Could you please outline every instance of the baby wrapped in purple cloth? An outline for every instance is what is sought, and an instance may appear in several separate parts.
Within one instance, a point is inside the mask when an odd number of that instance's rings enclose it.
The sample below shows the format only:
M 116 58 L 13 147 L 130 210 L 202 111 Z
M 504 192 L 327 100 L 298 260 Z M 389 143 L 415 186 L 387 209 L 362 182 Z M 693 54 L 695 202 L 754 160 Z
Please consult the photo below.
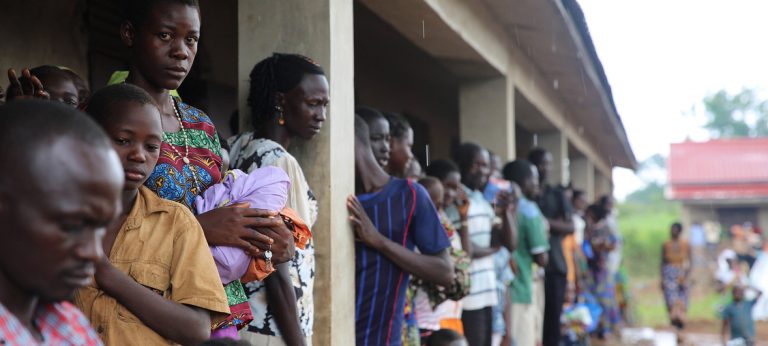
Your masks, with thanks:
M 195 202 L 195 207 L 198 215 L 216 208 L 241 203 L 248 203 L 253 208 L 279 212 L 284 208 L 287 201 L 288 191 L 290 184 L 290 179 L 282 169 L 275 167 L 264 167 L 247 174 L 239 170 L 228 171 L 223 181 L 208 188 L 202 196 L 198 196 Z M 225 246 L 212 246 L 211 249 L 222 283 L 226 284 L 241 278 L 246 272 L 251 257 L 240 248 Z
M 195 203 L 195 209 L 199 215 L 213 209 L 240 203 L 248 203 L 251 208 L 261 209 L 279 212 L 285 207 L 291 180 L 282 169 L 275 167 L 264 167 L 247 174 L 239 170 L 231 170 L 227 172 L 222 182 L 211 186 L 202 195 L 197 197 Z M 252 320 L 252 315 L 247 300 L 237 299 L 233 302 L 233 297 L 244 297 L 243 287 L 237 282 L 247 271 L 251 258 L 245 251 L 239 248 L 227 246 L 211 246 L 210 248 L 222 282 L 231 304 L 230 308 L 232 313 L 228 319 L 215 327 L 211 334 L 212 339 L 229 337 L 238 340 L 237 330 Z M 239 291 L 242 293 L 232 293 L 228 289 Z

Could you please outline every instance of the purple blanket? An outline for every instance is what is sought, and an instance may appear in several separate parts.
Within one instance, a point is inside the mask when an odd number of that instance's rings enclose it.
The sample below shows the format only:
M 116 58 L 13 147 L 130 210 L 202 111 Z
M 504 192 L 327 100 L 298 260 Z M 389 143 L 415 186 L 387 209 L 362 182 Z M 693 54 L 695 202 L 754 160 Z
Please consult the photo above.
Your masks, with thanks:
M 273 211 L 279 211 L 283 209 L 287 201 L 288 191 L 290 184 L 290 179 L 282 169 L 275 167 L 264 167 L 247 174 L 239 170 L 228 171 L 223 181 L 208 188 L 202 195 L 196 198 L 195 207 L 198 215 L 213 209 L 239 203 L 249 203 L 251 208 L 263 209 Z M 251 257 L 239 248 L 224 246 L 210 246 L 222 283 L 227 284 L 232 281 L 239 279 L 245 274 Z

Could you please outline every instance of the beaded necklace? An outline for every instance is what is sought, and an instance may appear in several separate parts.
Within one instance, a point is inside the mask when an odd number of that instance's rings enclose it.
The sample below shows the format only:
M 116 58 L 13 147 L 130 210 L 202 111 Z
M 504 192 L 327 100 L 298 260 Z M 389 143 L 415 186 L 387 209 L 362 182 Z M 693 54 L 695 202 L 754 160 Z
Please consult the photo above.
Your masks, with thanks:
M 187 131 L 184 127 L 181 117 L 177 108 L 178 106 L 174 99 L 169 95 L 170 102 L 180 126 L 180 133 L 183 139 L 185 148 L 185 154 L 183 155 L 172 145 L 169 142 L 169 145 L 174 152 L 179 156 L 182 157 L 183 162 L 189 167 L 192 174 L 193 179 L 198 192 L 201 191 L 200 184 L 197 175 L 197 170 L 190 162 L 188 157 L 189 153 L 189 141 Z

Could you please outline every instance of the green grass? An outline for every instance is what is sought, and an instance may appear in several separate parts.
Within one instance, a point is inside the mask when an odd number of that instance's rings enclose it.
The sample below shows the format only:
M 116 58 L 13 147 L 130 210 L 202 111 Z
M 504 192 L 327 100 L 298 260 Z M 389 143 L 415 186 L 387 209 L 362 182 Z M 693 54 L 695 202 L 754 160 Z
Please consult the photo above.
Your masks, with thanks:
M 661 202 L 652 204 L 636 204 L 628 203 L 619 205 L 619 226 L 624 239 L 624 265 L 628 275 L 631 279 L 658 278 L 659 273 L 661 250 L 662 245 L 669 237 L 669 228 L 672 223 L 678 221 L 681 208 L 679 204 L 670 202 Z
M 681 207 L 679 203 L 664 201 L 655 201 L 651 203 L 625 203 L 619 205 L 619 226 L 624 239 L 624 267 L 628 278 L 632 296 L 632 307 L 635 324 L 641 326 L 659 326 L 668 325 L 668 318 L 662 292 L 660 288 L 660 260 L 662 244 L 669 238 L 669 226 L 680 219 Z M 690 297 L 688 316 L 689 320 L 706 321 L 712 321 L 717 319 L 716 313 L 718 305 L 722 303 L 722 297 L 713 290 L 703 289 Z
M 662 293 L 659 287 L 658 279 L 642 279 L 631 282 L 634 289 L 632 305 L 636 325 L 653 327 L 670 325 Z M 688 319 L 698 321 L 713 321 L 718 319 L 716 312 L 720 304 L 724 303 L 720 295 L 715 292 L 709 292 L 692 296 L 689 302 Z

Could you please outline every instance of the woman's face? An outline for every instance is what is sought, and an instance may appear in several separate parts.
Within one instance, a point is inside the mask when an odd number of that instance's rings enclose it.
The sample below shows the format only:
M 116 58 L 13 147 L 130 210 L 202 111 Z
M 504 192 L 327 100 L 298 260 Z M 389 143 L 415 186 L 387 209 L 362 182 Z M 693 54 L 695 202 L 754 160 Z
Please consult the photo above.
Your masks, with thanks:
M 192 67 L 197 50 L 198 43 L 200 36 L 200 13 L 197 7 L 171 2 L 159 2 L 152 7 L 143 23 L 138 27 L 124 23 L 121 31 L 124 41 L 131 49 L 132 63 L 142 76 L 148 82 L 158 88 L 170 90 L 176 89 L 180 86 Z
M 368 124 L 369 128 L 371 148 L 377 161 L 382 168 L 387 167 L 390 157 L 390 130 L 388 121 L 382 117 L 374 120 Z
M 319 133 L 326 118 L 326 112 L 329 101 L 329 85 L 325 75 L 307 74 L 297 87 L 282 96 L 285 125 L 291 134 L 299 137 L 305 140 L 309 140 Z
M 444 205 L 447 206 L 453 205 L 456 201 L 458 194 L 458 192 L 461 187 L 461 177 L 459 172 L 450 172 L 442 182 L 444 189 Z
M 390 142 L 390 156 L 388 166 L 388 171 L 392 174 L 398 176 L 402 176 L 405 172 L 406 167 L 413 158 L 412 149 L 414 137 L 412 129 L 408 128 L 401 138 L 391 137 Z

